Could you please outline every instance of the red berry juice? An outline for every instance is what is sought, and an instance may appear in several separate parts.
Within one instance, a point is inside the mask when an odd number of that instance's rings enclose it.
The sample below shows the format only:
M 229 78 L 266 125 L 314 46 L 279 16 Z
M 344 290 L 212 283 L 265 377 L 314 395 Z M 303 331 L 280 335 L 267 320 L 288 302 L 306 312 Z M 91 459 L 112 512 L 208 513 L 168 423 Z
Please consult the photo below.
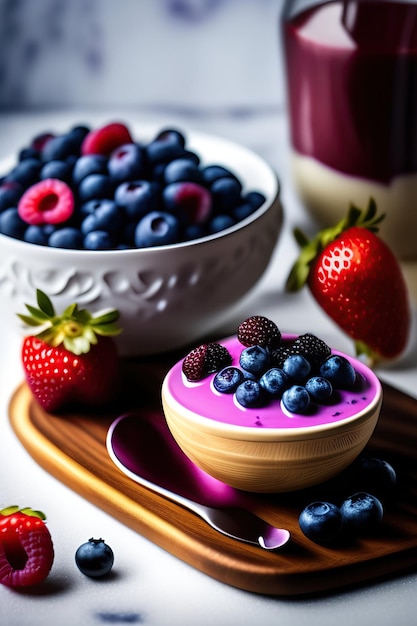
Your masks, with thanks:
M 322 163 L 343 173 L 385 183 L 400 174 L 417 172 L 417 5 L 403 2 L 378 1 L 336 0 L 323 3 L 298 15 L 284 23 L 284 42 L 288 73 L 288 103 L 290 110 L 292 141 L 294 149 L 301 154 L 313 157 Z

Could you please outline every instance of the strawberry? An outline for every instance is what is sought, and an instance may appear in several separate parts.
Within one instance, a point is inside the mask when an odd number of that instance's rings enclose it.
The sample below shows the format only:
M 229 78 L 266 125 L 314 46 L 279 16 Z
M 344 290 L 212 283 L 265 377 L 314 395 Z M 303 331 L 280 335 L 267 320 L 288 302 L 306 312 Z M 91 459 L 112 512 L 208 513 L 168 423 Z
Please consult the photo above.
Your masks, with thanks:
M 29 327 L 41 326 L 40 333 L 28 335 L 23 341 L 21 356 L 27 384 L 40 405 L 48 411 L 54 411 L 76 402 L 89 405 L 103 405 L 110 401 L 117 391 L 119 383 L 119 357 L 112 336 L 121 332 L 116 323 L 119 316 L 118 310 L 111 310 L 95 316 L 73 303 L 58 317 L 50 300 L 43 292 L 37 289 L 37 298 L 38 308 L 26 305 L 30 315 L 19 315 L 20 319 Z
M 406 348 L 411 326 L 411 315 L 407 287 L 398 261 L 388 246 L 377 235 L 378 225 L 385 216 L 378 216 L 375 202 L 371 199 L 367 209 L 363 211 L 352 205 L 347 217 L 334 226 L 324 230 L 310 241 L 298 228 L 293 232 L 302 250 L 288 277 L 287 286 L 288 291 L 297 291 L 306 283 L 317 302 L 336 324 L 354 340 L 357 355 L 367 357 L 371 365 L 379 361 L 398 357 Z
M 0 583 L 13 588 L 34 585 L 43 581 L 50 572 L 54 558 L 54 551 L 51 536 L 44 522 L 46 516 L 41 512 L 26 508 L 20 509 L 16 506 L 12 506 L 0 511 Z
M 183 373 L 189 381 L 197 381 L 231 364 L 232 359 L 228 350 L 220 344 L 215 342 L 202 344 L 188 353 L 183 361 L 182 368 Z

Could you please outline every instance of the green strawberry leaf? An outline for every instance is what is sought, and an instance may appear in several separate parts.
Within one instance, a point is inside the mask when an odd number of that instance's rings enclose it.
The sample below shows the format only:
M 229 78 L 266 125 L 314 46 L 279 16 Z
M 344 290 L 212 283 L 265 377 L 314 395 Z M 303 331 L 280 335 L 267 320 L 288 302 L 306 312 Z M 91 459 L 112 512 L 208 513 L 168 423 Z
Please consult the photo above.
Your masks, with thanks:
M 48 296 L 43 292 L 41 290 L 37 289 L 36 293 L 37 301 L 39 308 L 50 318 L 55 317 L 55 311 L 52 303 Z
M 20 512 L 24 514 L 32 517 L 36 517 L 42 520 L 46 520 L 46 515 L 41 511 L 32 509 L 31 507 L 24 507 L 22 508 L 17 505 L 11 505 L 0 510 L 0 515 L 5 516 L 12 515 L 15 513 Z
M 123 330 L 116 323 L 120 316 L 118 309 L 112 309 L 93 315 L 86 309 L 79 309 L 77 303 L 67 306 L 61 315 L 57 315 L 50 299 L 42 291 L 37 290 L 37 301 L 39 308 L 25 304 L 29 314 L 17 314 L 27 327 L 42 326 L 36 334 L 42 340 L 55 347 L 62 345 L 69 351 L 78 355 L 87 353 L 92 345 L 97 344 L 99 336 L 116 336 Z

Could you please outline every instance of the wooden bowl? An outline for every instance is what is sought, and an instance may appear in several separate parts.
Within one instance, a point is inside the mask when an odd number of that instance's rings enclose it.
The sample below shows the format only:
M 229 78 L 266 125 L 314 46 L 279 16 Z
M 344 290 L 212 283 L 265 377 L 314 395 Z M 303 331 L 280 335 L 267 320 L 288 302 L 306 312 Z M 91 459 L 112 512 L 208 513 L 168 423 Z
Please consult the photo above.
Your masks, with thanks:
M 286 492 L 311 486 L 331 478 L 343 470 L 359 455 L 372 435 L 378 419 L 382 402 L 382 387 L 376 375 L 362 363 L 348 356 L 357 373 L 357 384 L 355 390 L 338 392 L 339 403 L 325 407 L 326 419 L 322 407 L 316 414 L 304 416 L 289 415 L 281 410 L 279 401 L 275 401 L 272 405 L 261 409 L 245 409 L 237 408 L 232 396 L 215 394 L 210 386 L 213 375 L 198 383 L 186 383 L 181 370 L 183 362 L 179 362 L 167 373 L 162 386 L 162 405 L 169 429 L 181 449 L 197 466 L 221 481 L 236 488 L 253 492 Z M 231 338 L 222 342 L 236 358 L 236 339 Z M 281 426 L 270 427 L 273 413 Z M 248 426 L 241 423 L 246 419 Z

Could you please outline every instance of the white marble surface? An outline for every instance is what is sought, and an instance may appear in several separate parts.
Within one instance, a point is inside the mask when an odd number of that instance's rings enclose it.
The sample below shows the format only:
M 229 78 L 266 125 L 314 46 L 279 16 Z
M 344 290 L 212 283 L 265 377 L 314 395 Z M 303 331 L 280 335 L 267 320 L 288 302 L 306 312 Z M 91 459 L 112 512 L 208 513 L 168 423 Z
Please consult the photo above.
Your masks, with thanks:
M 415 622 L 415 594 L 417 574 L 413 572 L 351 590 L 307 599 L 291 599 L 267 597 L 244 592 L 212 579 L 172 556 L 97 508 L 45 472 L 27 453 L 11 430 L 8 420 L 7 409 L 10 396 L 22 378 L 19 357 L 19 338 L 3 328 L 0 366 L 0 507 L 13 503 L 33 506 L 46 512 L 56 551 L 55 563 L 48 579 L 39 591 L 18 593 L 0 586 L 0 625 L 29 626 L 123 624 L 144 624 L 150 626 L 208 626 L 228 624 L 238 626 L 284 624 L 318 626 L 349 626 L 367 624 L 412 626 Z M 129 119 L 134 125 L 147 121 L 174 124 L 220 135 L 242 142 L 264 156 L 278 172 L 282 182 L 282 194 L 286 217 L 284 234 L 271 264 L 260 284 L 240 308 L 240 315 L 262 313 L 274 319 L 283 330 L 299 332 L 307 327 L 337 347 L 351 352 L 352 346 L 316 305 L 307 291 L 291 296 L 284 293 L 285 278 L 297 252 L 291 233 L 294 224 L 309 226 L 309 222 L 295 196 L 287 166 L 287 131 L 284 117 L 276 113 L 239 117 L 195 115 L 191 120 L 179 115 L 158 116 L 145 109 L 113 109 L 98 113 L 85 111 L 0 114 L 0 159 L 15 151 L 31 136 L 47 128 L 65 129 L 74 123 L 90 122 L 94 124 L 115 119 Z M 94 581 L 82 576 L 75 567 L 74 556 L 77 546 L 93 535 L 103 536 L 115 551 L 114 573 L 108 580 Z M 409 350 L 395 365 L 379 371 L 380 377 L 417 397 L 417 352 L 414 334 Z M 417 310 L 414 303 L 413 313 L 415 324 Z

